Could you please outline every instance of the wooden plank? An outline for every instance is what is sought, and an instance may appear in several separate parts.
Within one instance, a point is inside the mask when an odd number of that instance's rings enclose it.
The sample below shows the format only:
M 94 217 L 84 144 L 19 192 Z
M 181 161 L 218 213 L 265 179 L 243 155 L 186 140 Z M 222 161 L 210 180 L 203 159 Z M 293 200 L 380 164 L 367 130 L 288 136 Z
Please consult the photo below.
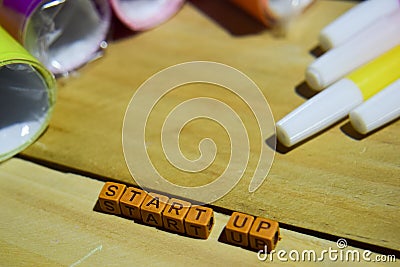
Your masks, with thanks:
M 136 223 L 126 219 L 93 211 L 98 195 L 104 183 L 76 175 L 62 173 L 18 159 L 12 159 L 0 165 L 1 184 L 0 189 L 0 206 L 2 213 L 0 220 L 0 260 L 3 266 L 124 266 L 132 265 L 147 266 L 207 266 L 211 264 L 215 266 L 249 266 L 267 264 L 258 260 L 256 253 L 219 242 L 218 238 L 229 217 L 219 213 L 215 214 L 216 224 L 208 240 L 200 240 L 174 234 Z M 315 250 L 318 254 L 324 249 L 337 249 L 335 242 L 328 241 L 282 229 L 283 238 L 278 244 L 278 249 L 287 251 L 296 250 Z M 316 266 L 322 263 L 328 265 L 332 263 L 328 258 L 322 262 L 306 262 L 310 266 Z M 288 262 L 281 262 L 275 258 L 274 264 L 287 266 Z M 369 257 L 374 260 L 378 254 L 372 253 Z M 366 262 L 355 262 L 357 267 Z M 368 266 L 381 266 L 377 263 L 372 263 Z M 346 250 L 355 250 L 349 246 Z M 356 250 L 363 254 L 364 250 Z M 294 267 L 298 262 L 292 262 Z
M 61 166 L 84 173 L 127 182 L 133 182 L 124 161 L 121 142 L 122 125 L 126 107 L 137 88 L 150 76 L 165 68 L 178 63 L 195 60 L 210 60 L 230 65 L 244 72 L 259 86 L 270 104 L 274 117 L 279 119 L 305 101 L 296 91 L 303 92 L 304 69 L 314 59 L 310 52 L 317 44 L 317 36 L 320 29 L 352 6 L 353 2 L 333 1 L 318 1 L 293 25 L 286 37 L 277 37 L 267 30 L 251 35 L 222 27 L 216 16 L 201 10 L 211 10 L 188 3 L 179 14 L 166 24 L 151 31 L 117 40 L 111 43 L 105 57 L 87 66 L 68 79 L 59 81 L 58 102 L 49 129 L 36 143 L 23 153 L 24 157 Z M 399 121 L 375 133 L 360 139 L 353 135 L 346 121 L 342 121 L 311 140 L 289 151 L 279 150 L 267 179 L 256 193 L 248 193 L 247 188 L 256 164 L 257 150 L 251 152 L 251 160 L 242 179 L 232 191 L 214 204 L 220 207 L 272 218 L 289 225 L 331 234 L 393 249 L 400 250 L 400 225 L 397 220 L 400 215 L 400 199 L 399 188 L 400 158 Z M 200 155 L 197 146 L 202 137 L 210 137 L 222 147 L 213 165 L 192 179 L 185 173 L 177 173 L 169 164 L 162 153 L 160 142 L 160 126 L 164 115 L 178 102 L 197 95 L 200 91 L 220 99 L 240 111 L 244 104 L 221 89 L 204 86 L 192 86 L 182 92 L 175 92 L 165 100 L 154 116 L 155 125 L 147 139 L 153 160 L 161 171 L 175 182 L 190 185 L 206 183 L 215 178 L 226 167 L 229 151 L 225 132 L 206 121 L 184 128 L 181 145 L 184 154 L 193 160 Z M 225 2 L 207 1 L 208 5 L 221 4 L 228 17 L 238 11 Z M 248 18 L 238 16 L 236 25 L 246 25 L 251 29 L 258 29 L 256 24 L 248 24 Z M 248 134 L 257 134 L 257 127 L 249 118 Z M 248 111 L 243 110 L 245 118 Z

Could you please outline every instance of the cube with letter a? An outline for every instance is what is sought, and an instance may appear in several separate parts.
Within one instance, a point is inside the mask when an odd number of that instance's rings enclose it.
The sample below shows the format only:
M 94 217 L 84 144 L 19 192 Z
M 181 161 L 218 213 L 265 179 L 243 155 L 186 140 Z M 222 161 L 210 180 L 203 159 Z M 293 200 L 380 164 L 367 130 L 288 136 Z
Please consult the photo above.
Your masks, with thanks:
M 113 214 L 120 214 L 120 212 L 119 201 L 124 192 L 126 188 L 126 185 L 117 183 L 110 182 L 106 182 L 101 191 L 98 198 L 100 206 L 102 210 L 102 211 L 107 212 Z
M 148 194 L 145 199 L 142 203 L 141 208 L 141 213 L 142 219 L 144 223 L 158 227 L 162 227 L 163 226 L 162 217 L 162 213 L 169 199 L 167 196 L 162 195 L 154 193 L 148 193 Z
M 250 244 L 251 248 L 255 250 L 264 250 L 267 245 L 267 251 L 269 252 L 274 249 L 275 249 L 276 245 L 279 240 L 280 236 L 279 231 L 279 223 L 275 221 L 263 218 L 256 218 L 250 230 L 249 236 Z

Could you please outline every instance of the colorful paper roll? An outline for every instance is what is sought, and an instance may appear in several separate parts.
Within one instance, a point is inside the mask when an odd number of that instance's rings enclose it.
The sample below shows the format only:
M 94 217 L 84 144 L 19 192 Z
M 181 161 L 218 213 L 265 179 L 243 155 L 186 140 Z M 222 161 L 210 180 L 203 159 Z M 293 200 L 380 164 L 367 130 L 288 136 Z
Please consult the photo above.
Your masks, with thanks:
M 36 59 L 32 56 L 0 26 L 0 161 L 7 159 L 18 153 L 34 142 L 45 129 L 48 124 L 56 98 L 56 83 L 53 75 Z
M 178 12 L 181 8 L 185 1 L 185 0 L 114 0 L 109 0 L 116 15 L 126 26 L 135 31 L 142 31 L 150 29 L 163 23 L 169 19 Z
M 268 27 L 279 25 L 288 21 L 301 12 L 315 0 L 299 0 L 295 1 L 291 0 L 230 0 L 234 3 L 239 7 L 258 20 Z
M 37 58 L 50 70 L 56 74 L 63 74 L 73 70 L 83 65 L 97 56 L 99 50 L 103 45 L 110 26 L 111 16 L 111 8 L 107 0 L 0 0 L 0 24 L 15 38 L 33 55 Z

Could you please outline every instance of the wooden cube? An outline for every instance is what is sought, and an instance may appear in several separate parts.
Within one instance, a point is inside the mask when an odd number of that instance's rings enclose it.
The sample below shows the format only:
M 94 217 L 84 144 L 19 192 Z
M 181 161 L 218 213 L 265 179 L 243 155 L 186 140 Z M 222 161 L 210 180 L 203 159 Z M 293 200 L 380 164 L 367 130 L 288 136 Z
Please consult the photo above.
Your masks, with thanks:
M 250 244 L 251 248 L 255 250 L 264 250 L 267 245 L 267 251 L 269 252 L 274 249 L 275 249 L 276 245 L 279 240 L 280 236 L 279 229 L 279 223 L 275 221 L 263 218 L 256 218 L 250 230 L 249 236 Z
M 199 206 L 192 206 L 189 210 L 186 216 L 185 221 L 185 231 L 187 235 L 194 237 L 203 239 L 207 239 L 213 227 L 214 223 L 214 214 L 212 209 L 207 207 Z
M 172 231 L 180 233 L 185 233 L 184 220 L 184 219 L 190 208 L 191 204 L 190 202 L 185 201 L 173 198 L 171 199 L 170 199 L 165 208 L 163 214 L 163 222 L 164 228 L 165 228 Z
M 117 215 L 121 213 L 119 203 L 120 199 L 124 192 L 126 188 L 126 185 L 112 182 L 106 182 L 101 191 L 98 198 L 100 206 L 102 210 L 102 211 L 113 214 L 117 214 Z
M 167 196 L 162 195 L 154 193 L 149 193 L 146 197 L 141 206 L 141 213 L 143 222 L 147 224 L 159 227 L 163 227 L 162 217 L 162 213 L 169 199 Z
M 232 244 L 239 246 L 247 247 L 249 244 L 249 233 L 252 225 L 254 221 L 254 217 L 253 216 L 237 212 L 233 212 L 226 226 L 225 230 L 227 241 Z
M 142 220 L 140 209 L 140 207 L 145 198 L 146 198 L 147 194 L 145 191 L 133 187 L 129 187 L 122 196 L 120 200 L 120 207 L 122 215 L 126 216 L 126 217 L 138 220 Z

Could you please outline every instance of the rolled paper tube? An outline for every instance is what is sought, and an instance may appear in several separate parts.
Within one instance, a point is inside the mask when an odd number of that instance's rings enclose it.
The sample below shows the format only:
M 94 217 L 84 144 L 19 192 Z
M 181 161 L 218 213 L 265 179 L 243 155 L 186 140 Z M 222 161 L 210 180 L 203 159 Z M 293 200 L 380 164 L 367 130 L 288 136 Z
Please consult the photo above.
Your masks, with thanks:
M 255 18 L 260 21 L 265 25 L 269 27 L 274 26 L 279 23 L 287 20 L 302 12 L 305 8 L 311 4 L 315 0 L 299 0 L 295 1 L 291 0 L 230 0 L 234 3 L 239 7 Z
M 48 124 L 54 105 L 56 96 L 56 83 L 53 74 L 49 71 L 36 59 L 32 56 L 0 26 L 0 162 L 18 153 L 34 142 L 45 129 Z
M 163 23 L 177 13 L 185 2 L 185 0 L 116 0 L 109 0 L 116 15 L 126 26 L 135 31 L 142 31 L 150 29 Z
M 111 18 L 111 9 L 108 0 L 19 0 L 0 0 L 0 24 L 15 38 L 33 55 L 37 58 L 50 70 L 56 74 L 63 74 L 73 70 L 83 65 L 98 56 L 99 49 L 104 46 L 107 33 L 109 29 Z

